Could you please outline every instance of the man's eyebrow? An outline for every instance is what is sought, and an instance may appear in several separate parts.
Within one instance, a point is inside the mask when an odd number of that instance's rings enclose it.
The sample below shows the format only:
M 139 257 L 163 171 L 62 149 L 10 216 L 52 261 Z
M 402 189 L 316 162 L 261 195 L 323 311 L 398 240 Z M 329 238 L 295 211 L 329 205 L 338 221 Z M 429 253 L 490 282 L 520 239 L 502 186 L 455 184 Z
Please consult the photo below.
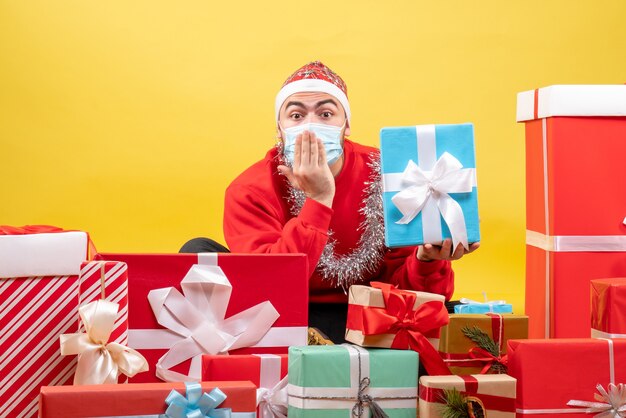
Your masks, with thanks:
M 324 105 L 325 104 L 331 103 L 337 107 L 338 107 L 338 105 L 336 101 L 332 99 L 326 99 L 321 101 L 316 104 L 316 107 L 320 107 Z
M 295 106 L 304 108 L 305 107 L 303 103 L 302 102 L 294 101 L 289 101 L 285 107 L 285 109 L 289 108 L 291 106 Z

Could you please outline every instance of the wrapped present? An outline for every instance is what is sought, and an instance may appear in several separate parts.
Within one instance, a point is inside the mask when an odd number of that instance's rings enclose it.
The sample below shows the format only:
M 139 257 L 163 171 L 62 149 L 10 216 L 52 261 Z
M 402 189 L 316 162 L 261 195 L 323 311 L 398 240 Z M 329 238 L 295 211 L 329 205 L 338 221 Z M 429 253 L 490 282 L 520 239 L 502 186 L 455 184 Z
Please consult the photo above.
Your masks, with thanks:
M 591 281 L 591 336 L 598 338 L 626 338 L 626 278 L 611 278 L 609 279 L 599 279 Z
M 461 303 L 454 306 L 454 313 L 476 314 L 497 313 L 513 313 L 512 305 L 505 302 L 505 300 L 499 300 L 480 302 L 466 298 L 462 298 L 458 301 Z
M 78 331 L 78 297 L 80 264 L 88 255 L 88 238 L 85 232 L 74 231 L 68 232 L 56 227 L 32 226 L 17 228 L 0 225 L 0 417 L 20 416 L 28 418 L 36 416 L 38 391 L 42 385 L 55 385 L 70 384 L 76 367 L 76 358 L 62 356 L 59 349 L 59 335 Z
M 454 415 L 468 418 L 475 417 L 515 418 L 516 379 L 507 375 L 495 375 L 440 376 L 421 376 L 419 382 L 419 418 L 440 418 L 445 415 L 446 408 L 456 411 L 468 411 L 462 415 Z
M 527 338 L 528 330 L 528 317 L 523 315 L 503 314 L 493 314 L 451 314 L 449 324 L 442 328 L 439 353 L 449 367 L 451 372 L 458 375 L 468 375 L 482 373 L 506 373 L 507 367 L 507 340 L 512 339 L 518 339 Z
M 285 353 L 290 345 L 306 344 L 308 315 L 308 283 L 306 257 L 298 254 L 278 255 L 208 254 L 165 255 L 149 254 L 98 254 L 95 259 L 120 261 L 128 264 L 129 296 L 134 308 L 129 312 L 129 347 L 138 350 L 148 361 L 151 371 L 131 378 L 130 382 L 148 382 L 199 379 L 201 371 L 201 355 L 227 353 L 235 354 L 268 353 L 278 354 Z
M 289 351 L 288 395 L 289 401 L 288 417 L 292 418 L 329 416 L 336 417 L 351 417 L 383 416 L 380 411 L 384 411 L 389 418 L 415 418 L 417 411 L 417 388 L 418 354 L 409 350 L 375 349 L 366 349 L 356 346 L 346 345 L 291 347 Z
M 255 386 L 250 382 L 226 381 L 224 382 L 178 383 L 151 383 L 120 385 L 115 384 L 53 387 L 41 387 L 39 418 L 45 418 L 123 417 L 150 418 L 182 418 L 190 416 L 196 417 L 255 418 Z
M 467 249 L 469 243 L 480 241 L 475 166 L 473 124 L 425 125 L 383 128 L 380 133 L 381 149 L 381 164 L 383 183 L 383 203 L 386 246 L 399 247 L 426 243 L 439 244 L 446 238 L 451 238 L 455 249 L 459 242 Z
M 517 103 L 517 121 L 525 123 L 526 149 L 526 201 L 527 211 L 526 304 L 525 313 L 530 317 L 529 334 L 530 338 L 575 337 L 587 337 L 589 333 L 589 281 L 596 278 L 626 276 L 626 265 L 623 261 L 626 250 L 626 226 L 623 221 L 626 204 L 626 194 L 613 192 L 626 189 L 626 178 L 615 174 L 615 167 L 621 167 L 626 150 L 626 141 L 616 139 L 626 137 L 626 85 L 560 85 L 519 93 Z
M 587 408 L 597 406 L 594 413 L 611 412 L 607 416 L 617 416 L 617 411 L 625 411 L 626 401 L 623 389 L 620 397 L 610 385 L 626 382 L 626 339 L 587 339 L 514 340 L 509 340 L 509 374 L 518 380 L 516 406 L 518 417 L 522 416 L 561 418 L 571 417 L 572 413 L 583 414 L 590 412 Z M 610 402 L 603 398 L 602 390 L 614 393 Z
M 202 380 L 218 381 L 227 380 L 250 380 L 257 386 L 257 403 L 258 409 L 257 414 L 259 418 L 275 418 L 287 416 L 287 393 L 286 388 L 287 382 L 288 358 L 286 354 L 277 355 L 269 354 L 257 354 L 253 355 L 202 355 Z
M 448 323 L 448 314 L 444 304 L 445 297 L 441 295 L 397 289 L 393 286 L 385 283 L 371 282 L 371 286 L 354 285 L 350 287 L 345 339 L 355 344 L 368 347 L 382 347 L 398 349 L 411 349 L 420 353 L 420 360 L 429 374 L 449 374 L 447 368 L 437 353 L 440 328 Z

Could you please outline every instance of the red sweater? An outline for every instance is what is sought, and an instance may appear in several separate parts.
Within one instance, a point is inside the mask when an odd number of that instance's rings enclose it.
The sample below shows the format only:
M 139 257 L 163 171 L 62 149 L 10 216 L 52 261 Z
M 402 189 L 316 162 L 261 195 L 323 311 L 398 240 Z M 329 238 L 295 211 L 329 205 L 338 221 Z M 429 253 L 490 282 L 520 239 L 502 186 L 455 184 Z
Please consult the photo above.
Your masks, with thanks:
M 369 159 L 372 152 L 378 153 L 378 150 L 346 140 L 344 144 L 344 164 L 340 173 L 335 179 L 336 191 L 332 209 L 307 198 L 299 215 L 294 217 L 290 212 L 290 206 L 283 196 L 287 196 L 287 179 L 277 172 L 277 149 L 271 149 L 264 159 L 254 164 L 234 180 L 226 190 L 224 222 L 225 239 L 231 251 L 250 253 L 303 253 L 308 256 L 309 268 L 312 272 L 310 279 L 310 302 L 346 303 L 347 298 L 342 289 L 325 280 L 314 269 L 327 242 L 329 229 L 333 231 L 336 241 L 335 252 L 340 255 L 351 252 L 357 244 L 360 237 L 359 225 L 363 222 L 363 216 L 359 213 L 365 194 L 365 182 L 370 179 Z M 449 261 L 420 262 L 416 257 L 417 246 L 385 250 L 384 260 L 377 273 L 363 278 L 362 285 L 374 280 L 389 282 L 401 288 L 438 293 L 450 298 L 453 292 L 454 275 Z

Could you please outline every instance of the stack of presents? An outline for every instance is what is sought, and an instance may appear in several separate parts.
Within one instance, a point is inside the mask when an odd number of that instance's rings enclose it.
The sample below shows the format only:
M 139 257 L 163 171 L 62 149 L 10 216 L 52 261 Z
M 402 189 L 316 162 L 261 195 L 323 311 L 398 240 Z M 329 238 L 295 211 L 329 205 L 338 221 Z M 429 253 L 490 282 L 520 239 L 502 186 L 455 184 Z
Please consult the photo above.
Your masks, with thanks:
M 527 262 L 525 315 L 517 314 L 503 301 L 461 303 L 449 313 L 440 295 L 398 289 L 386 283 L 350 286 L 345 345 L 308 345 L 308 268 L 305 255 L 191 254 L 164 255 L 96 253 L 87 233 L 40 226 L 0 229 L 0 417 L 286 417 L 343 417 L 504 418 L 516 415 L 626 417 L 626 176 L 621 170 L 626 152 L 626 86 L 554 86 L 518 94 L 517 118 L 526 128 Z M 381 161 L 386 242 L 389 247 L 441 242 L 446 237 L 463 246 L 479 241 L 473 128 L 471 124 L 386 128 L 381 131 Z

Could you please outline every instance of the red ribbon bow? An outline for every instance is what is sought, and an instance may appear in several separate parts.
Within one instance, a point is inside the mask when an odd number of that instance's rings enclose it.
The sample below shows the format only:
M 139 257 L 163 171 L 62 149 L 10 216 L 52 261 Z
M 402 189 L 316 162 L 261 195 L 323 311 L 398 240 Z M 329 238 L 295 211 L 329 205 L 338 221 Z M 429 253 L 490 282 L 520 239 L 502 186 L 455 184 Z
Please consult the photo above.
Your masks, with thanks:
M 481 374 L 486 374 L 494 363 L 498 363 L 504 365 L 502 366 L 507 366 L 508 362 L 508 355 L 501 356 L 495 356 L 486 350 L 482 348 L 478 347 L 474 347 L 469 350 L 469 354 L 470 358 L 486 363 L 480 373 Z
M 430 375 L 451 375 L 450 371 L 441 358 L 436 350 L 424 335 L 430 331 L 440 328 L 449 322 L 448 313 L 443 303 L 439 301 L 429 301 L 413 309 L 417 297 L 414 293 L 400 290 L 389 284 L 372 281 L 371 286 L 382 291 L 385 304 L 385 308 L 369 308 L 363 310 L 363 335 L 373 335 L 391 333 L 395 335 L 391 348 L 406 349 L 412 349 L 420 354 L 420 360 Z

